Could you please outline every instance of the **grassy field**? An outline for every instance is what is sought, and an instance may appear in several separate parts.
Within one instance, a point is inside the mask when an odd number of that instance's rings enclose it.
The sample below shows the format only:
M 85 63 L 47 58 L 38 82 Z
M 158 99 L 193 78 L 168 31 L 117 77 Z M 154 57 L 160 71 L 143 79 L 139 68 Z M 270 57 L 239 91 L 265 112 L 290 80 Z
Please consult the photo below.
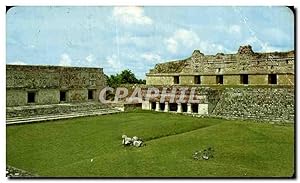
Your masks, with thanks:
M 288 177 L 293 175 L 294 169 L 294 125 L 279 125 L 241 121 L 231 121 L 209 118 L 195 118 L 182 115 L 165 113 L 145 112 L 140 111 L 93 117 L 80 118 L 44 123 L 11 126 L 7 126 L 7 164 L 43 176 L 120 176 L 124 177 L 131 176 L 169 176 L 173 177 L 184 176 L 199 176 L 210 177 L 227 176 L 244 177 L 263 176 Z M 147 146 L 141 148 L 125 147 L 121 146 L 121 137 L 122 135 L 143 137 Z M 191 157 L 194 152 L 206 147 L 213 147 L 215 151 L 213 159 L 196 161 Z

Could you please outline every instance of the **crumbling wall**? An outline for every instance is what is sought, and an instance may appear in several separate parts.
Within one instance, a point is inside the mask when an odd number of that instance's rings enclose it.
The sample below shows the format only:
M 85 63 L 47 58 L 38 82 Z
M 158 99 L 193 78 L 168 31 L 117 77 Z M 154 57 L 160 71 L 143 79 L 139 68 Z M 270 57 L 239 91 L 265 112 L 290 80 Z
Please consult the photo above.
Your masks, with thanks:
M 266 85 L 269 83 L 263 78 L 268 77 L 268 74 L 276 74 L 281 76 L 278 78 L 278 84 L 283 85 L 293 85 L 292 79 L 285 79 L 282 75 L 286 75 L 290 78 L 294 77 L 294 51 L 281 52 L 255 53 L 250 45 L 240 47 L 236 54 L 229 54 L 219 53 L 215 55 L 205 55 L 198 50 L 195 50 L 191 56 L 183 60 L 173 61 L 158 64 L 146 74 L 147 77 L 146 82 L 156 85 L 164 85 L 165 81 L 157 82 L 155 77 L 170 76 L 178 76 L 182 77 L 182 84 L 196 84 L 191 76 L 188 80 L 188 76 L 201 75 L 202 84 L 216 84 L 215 75 L 224 75 L 224 85 L 236 85 L 241 84 L 238 76 L 241 74 L 245 74 L 249 75 L 250 84 L 256 85 L 257 84 L 262 84 Z M 263 77 L 255 77 L 255 75 L 259 75 Z M 166 80 L 168 85 L 170 80 Z
M 66 102 L 84 102 L 88 100 L 88 89 L 93 89 L 97 90 L 97 94 L 100 92 L 98 91 L 106 86 L 106 80 L 102 68 L 67 67 L 53 66 L 44 66 L 22 65 L 6 65 L 6 106 L 18 106 L 27 105 L 27 93 L 32 91 L 36 93 L 36 100 L 33 104 L 53 104 L 60 103 L 60 91 L 64 91 L 68 92 Z M 94 98 L 97 100 L 98 96 Z
M 268 88 L 228 88 L 224 89 L 222 96 L 212 114 L 213 115 L 230 118 L 247 118 L 260 120 L 279 121 L 283 121 L 294 122 L 294 88 L 274 88 L 270 87 Z

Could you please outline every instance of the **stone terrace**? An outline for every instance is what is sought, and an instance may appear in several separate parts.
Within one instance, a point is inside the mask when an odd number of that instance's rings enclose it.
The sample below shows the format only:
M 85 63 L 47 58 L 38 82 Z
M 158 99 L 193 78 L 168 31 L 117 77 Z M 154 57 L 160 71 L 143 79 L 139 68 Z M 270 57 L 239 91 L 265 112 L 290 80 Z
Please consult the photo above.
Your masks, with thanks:
M 247 118 L 260 120 L 279 121 L 294 122 L 294 88 L 226 88 L 223 93 L 223 95 L 221 98 L 212 114 L 213 115 L 230 118 Z

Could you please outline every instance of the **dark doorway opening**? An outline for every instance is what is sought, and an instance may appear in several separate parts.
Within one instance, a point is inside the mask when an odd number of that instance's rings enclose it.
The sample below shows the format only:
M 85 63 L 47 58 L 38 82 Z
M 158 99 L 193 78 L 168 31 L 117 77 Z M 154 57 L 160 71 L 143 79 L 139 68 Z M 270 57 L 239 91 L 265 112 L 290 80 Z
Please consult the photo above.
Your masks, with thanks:
M 60 100 L 61 102 L 65 102 L 66 100 L 66 91 L 60 91 Z
M 165 103 L 160 103 L 160 110 L 164 111 L 165 107 Z
M 268 76 L 268 80 L 269 84 L 277 84 L 277 75 L 275 74 L 269 74 Z
M 216 83 L 219 84 L 223 84 L 223 75 L 217 75 L 216 78 Z
M 240 83 L 243 84 L 248 84 L 248 75 L 246 74 L 241 74 L 240 77 Z
M 174 84 L 179 84 L 179 76 L 174 76 Z
M 151 109 L 154 110 L 156 109 L 156 102 L 152 102 Z
M 90 100 L 94 99 L 94 96 L 95 90 L 88 90 L 88 99 Z
M 187 112 L 187 104 L 185 103 L 183 103 L 181 104 L 182 108 L 182 112 Z
M 178 108 L 177 103 L 171 103 L 169 104 L 170 110 L 171 111 L 177 111 L 177 106 Z
M 27 102 L 30 103 L 35 103 L 35 94 L 37 93 L 33 92 L 28 92 L 27 97 Z
M 193 113 L 198 113 L 198 104 L 191 104 L 191 108 Z
M 195 76 L 194 79 L 194 83 L 197 84 L 201 84 L 201 79 L 199 75 L 197 76 Z

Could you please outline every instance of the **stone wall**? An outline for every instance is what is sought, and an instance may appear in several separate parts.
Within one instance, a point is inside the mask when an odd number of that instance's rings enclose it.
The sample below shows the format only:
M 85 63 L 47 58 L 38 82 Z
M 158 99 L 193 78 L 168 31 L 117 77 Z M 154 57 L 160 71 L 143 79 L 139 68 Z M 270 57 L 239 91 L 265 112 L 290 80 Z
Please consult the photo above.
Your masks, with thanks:
M 294 88 L 271 88 L 273 87 L 265 88 L 243 88 L 228 88 L 224 89 L 222 96 L 212 113 L 212 115 L 231 118 L 247 118 L 261 120 L 277 121 L 284 122 L 282 121 L 294 122 Z
M 172 75 L 171 76 L 163 75 L 157 75 L 159 76 L 147 77 L 146 80 L 146 84 L 149 85 L 158 85 L 162 84 L 167 85 L 173 85 L 174 83 L 174 79 Z
M 249 75 L 249 84 L 252 85 L 262 84 L 260 85 L 268 85 L 268 74 L 277 74 L 277 85 L 293 85 L 294 81 L 293 77 L 295 72 L 294 63 L 294 51 L 282 52 L 255 53 L 249 45 L 246 46 L 241 46 L 236 54 L 229 54 L 219 53 L 215 55 L 205 55 L 198 50 L 195 50 L 191 56 L 185 59 L 156 64 L 156 66 L 147 73 L 146 83 L 152 85 L 166 85 L 174 84 L 171 76 L 180 76 L 180 84 L 187 85 L 195 84 L 194 80 L 194 76 L 199 75 L 201 76 L 201 84 L 208 85 L 212 85 L 217 84 L 215 79 L 217 75 L 224 75 L 223 85 L 233 85 L 244 84 L 240 82 L 240 75 L 245 74 Z M 169 79 L 164 79 L 165 76 Z
M 100 109 L 112 108 L 110 106 L 106 105 L 96 102 L 87 102 L 85 103 L 79 103 L 73 104 L 69 103 L 61 104 L 41 105 L 24 106 L 12 107 L 7 107 L 6 110 L 6 116 L 7 118 L 20 117 L 33 117 L 43 115 L 65 114 L 76 112 L 83 112 L 92 111 Z
M 95 90 L 94 101 L 97 101 L 100 90 L 106 86 L 106 82 L 102 68 L 67 67 L 53 66 L 42 66 L 20 65 L 6 65 L 6 106 L 17 106 L 30 105 L 27 98 L 28 92 L 35 92 L 35 102 L 32 104 L 55 104 L 60 103 L 60 91 L 66 91 L 66 100 L 62 102 L 88 102 L 88 90 Z

